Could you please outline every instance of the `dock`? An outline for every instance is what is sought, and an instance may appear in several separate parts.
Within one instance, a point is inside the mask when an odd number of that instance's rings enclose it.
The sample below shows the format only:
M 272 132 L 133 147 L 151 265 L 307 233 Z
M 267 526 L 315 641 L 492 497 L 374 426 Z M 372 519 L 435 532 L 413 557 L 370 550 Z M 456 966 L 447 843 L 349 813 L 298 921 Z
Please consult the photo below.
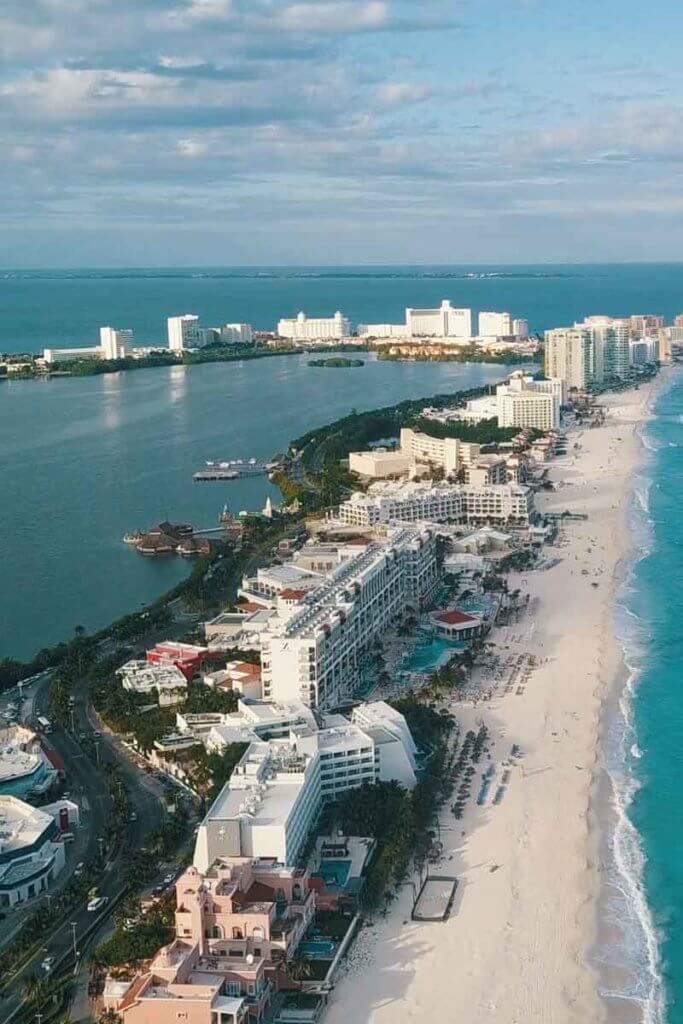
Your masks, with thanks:
M 271 462 L 261 462 L 254 460 L 245 462 L 239 460 L 225 463 L 207 463 L 207 468 L 193 473 L 193 480 L 197 482 L 210 481 L 228 481 L 252 476 L 265 475 L 272 471 L 276 466 Z

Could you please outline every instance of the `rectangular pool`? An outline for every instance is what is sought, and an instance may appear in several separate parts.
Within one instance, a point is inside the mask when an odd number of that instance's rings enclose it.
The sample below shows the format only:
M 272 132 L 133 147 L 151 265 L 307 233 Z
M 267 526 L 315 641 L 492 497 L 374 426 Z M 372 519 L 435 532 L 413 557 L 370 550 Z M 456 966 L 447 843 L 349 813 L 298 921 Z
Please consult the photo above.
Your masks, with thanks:
M 352 860 L 322 859 L 316 873 L 323 877 L 326 887 L 330 888 L 334 887 L 339 888 L 343 888 L 348 878 L 351 866 Z

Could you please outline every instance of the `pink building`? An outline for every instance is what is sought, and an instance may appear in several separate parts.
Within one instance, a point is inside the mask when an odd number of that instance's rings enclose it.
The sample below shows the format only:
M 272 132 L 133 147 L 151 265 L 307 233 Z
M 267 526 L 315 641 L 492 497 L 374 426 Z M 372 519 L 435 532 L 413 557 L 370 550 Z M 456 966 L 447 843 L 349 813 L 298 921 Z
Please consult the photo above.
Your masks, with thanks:
M 189 683 L 198 674 L 208 653 L 208 648 L 179 642 L 168 641 L 157 645 L 146 652 L 146 660 L 151 663 L 167 666 L 173 665 L 182 671 Z
M 104 995 L 105 1007 L 114 1009 L 126 1024 L 167 1024 L 171 1021 L 186 1024 L 259 1024 L 267 1016 L 274 989 L 277 962 L 291 958 L 312 920 L 316 901 L 306 872 L 269 862 L 232 859 L 217 861 L 205 875 L 190 866 L 176 883 L 176 940 L 160 950 L 144 972 L 125 982 L 108 977 Z

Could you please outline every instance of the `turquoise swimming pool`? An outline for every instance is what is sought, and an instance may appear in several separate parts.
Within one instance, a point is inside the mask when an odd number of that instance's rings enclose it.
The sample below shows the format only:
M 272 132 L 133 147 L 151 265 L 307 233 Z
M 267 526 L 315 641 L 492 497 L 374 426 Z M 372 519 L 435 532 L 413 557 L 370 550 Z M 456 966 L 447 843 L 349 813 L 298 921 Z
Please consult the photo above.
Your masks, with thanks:
M 302 942 L 298 947 L 298 951 L 302 956 L 314 959 L 320 958 L 323 959 L 332 958 L 336 949 L 336 944 L 328 940 L 311 940 Z
M 343 888 L 348 878 L 351 866 L 351 861 L 343 859 L 323 859 L 320 864 L 317 873 L 322 876 L 327 888 Z
M 462 649 L 464 645 L 460 643 L 452 643 L 440 638 L 434 638 L 415 647 L 407 656 L 401 666 L 402 670 L 407 672 L 424 673 L 433 672 L 447 663 L 455 651 Z

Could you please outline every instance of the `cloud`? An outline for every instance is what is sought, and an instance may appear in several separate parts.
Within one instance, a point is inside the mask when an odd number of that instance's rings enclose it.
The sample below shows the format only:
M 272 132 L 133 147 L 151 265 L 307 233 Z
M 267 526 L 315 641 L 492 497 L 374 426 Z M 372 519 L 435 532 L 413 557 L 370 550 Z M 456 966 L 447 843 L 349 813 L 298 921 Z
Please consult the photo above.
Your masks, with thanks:
M 278 26 L 290 31 L 309 33 L 352 32 L 377 29 L 386 26 L 389 21 L 390 11 L 389 4 L 383 0 L 369 0 L 363 3 L 356 0 L 338 0 L 338 2 L 299 2 L 288 5 L 275 19 Z
M 193 158 L 204 156 L 208 151 L 208 144 L 193 138 L 186 138 L 178 141 L 177 146 L 178 152 L 183 156 Z
M 426 86 L 407 82 L 388 82 L 380 86 L 378 90 L 378 96 L 381 103 L 386 106 L 394 106 L 418 102 L 423 100 L 429 95 L 429 91 Z

